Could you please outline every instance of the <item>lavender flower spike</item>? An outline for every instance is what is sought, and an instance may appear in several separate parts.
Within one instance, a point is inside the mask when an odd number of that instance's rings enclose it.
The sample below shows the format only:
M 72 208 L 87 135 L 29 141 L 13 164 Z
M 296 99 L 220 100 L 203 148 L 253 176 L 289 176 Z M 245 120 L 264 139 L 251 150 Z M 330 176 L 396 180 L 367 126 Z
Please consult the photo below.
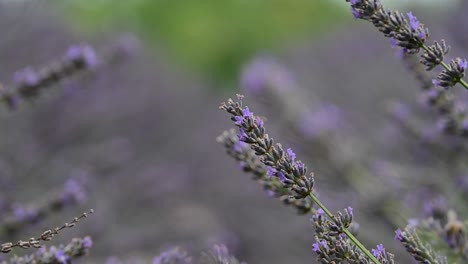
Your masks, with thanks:
M 56 227 L 52 230 L 48 230 L 44 231 L 41 235 L 36 238 L 32 236 L 28 241 L 24 241 L 20 240 L 15 243 L 10 242 L 4 243 L 0 245 L 0 252 L 7 253 L 11 252 L 13 248 L 18 247 L 26 249 L 31 248 L 41 248 L 41 241 L 48 241 L 52 240 L 55 235 L 59 234 L 60 231 L 66 228 L 71 228 L 75 226 L 80 220 L 89 216 L 89 214 L 95 213 L 92 208 L 89 212 L 85 212 L 80 216 L 74 218 L 71 222 L 63 224 L 62 226 Z M 92 243 L 91 243 L 89 239 L 85 243 L 90 247 Z
M 391 39 L 392 45 L 396 45 L 402 48 L 405 53 L 416 54 L 422 49 L 421 63 L 425 65 L 427 70 L 431 70 L 440 65 L 445 69 L 437 76 L 437 85 L 447 88 L 459 83 L 468 90 L 468 84 L 463 79 L 468 64 L 467 60 L 459 58 L 452 60 L 450 64 L 444 63 L 444 56 L 448 53 L 449 48 L 443 39 L 440 45 L 437 41 L 432 45 L 427 45 L 426 43 L 429 37 L 429 30 L 417 18 L 411 11 L 405 15 L 396 10 L 392 11 L 384 7 L 380 0 L 345 0 L 350 3 L 352 13 L 354 17 L 371 22 L 375 27 L 387 37 Z
M 243 95 L 237 95 L 238 101 L 234 102 L 231 98 L 226 102 L 221 104 L 220 108 L 231 114 L 231 120 L 234 121 L 240 132 L 240 141 L 247 143 L 261 160 L 264 165 L 272 167 L 276 170 L 276 177 L 283 177 L 282 182 L 284 187 L 293 192 L 296 199 L 304 199 L 309 196 L 325 213 L 337 226 L 342 226 L 337 231 L 347 236 L 352 242 L 355 245 L 374 263 L 381 263 L 378 259 L 371 254 L 356 238 L 347 228 L 352 218 L 352 214 L 347 209 L 344 214 L 335 216 L 330 212 L 312 192 L 314 184 L 313 174 L 307 175 L 307 167 L 299 160 L 295 160 L 295 156 L 292 151 L 285 152 L 280 143 L 274 144 L 273 140 L 266 132 L 263 122 L 257 122 L 260 117 L 253 114 L 248 108 L 243 106 Z

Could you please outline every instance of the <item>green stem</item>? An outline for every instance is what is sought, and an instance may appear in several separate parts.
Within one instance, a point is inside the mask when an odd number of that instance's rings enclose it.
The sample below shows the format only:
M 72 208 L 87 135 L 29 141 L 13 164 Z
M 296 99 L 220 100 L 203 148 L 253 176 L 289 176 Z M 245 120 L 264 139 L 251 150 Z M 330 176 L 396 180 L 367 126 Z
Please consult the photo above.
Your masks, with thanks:
M 462 79 L 461 78 L 458 82 L 466 89 L 468 89 L 468 83 L 466 82 Z M 444 62 L 442 61 L 440 64 L 442 65 L 444 69 L 449 70 L 450 70 L 449 66 Z M 429 52 L 429 49 L 427 45 L 423 44 L 422 47 L 424 50 Z
M 343 229 L 344 232 L 351 241 L 374 263 L 376 264 L 380 264 L 380 262 L 368 251 L 364 245 L 360 243 L 358 239 L 348 230 L 349 229 L 344 228 Z M 314 202 L 321 208 L 330 219 L 334 220 L 334 216 L 333 215 L 320 201 L 316 196 L 311 193 L 309 195 Z

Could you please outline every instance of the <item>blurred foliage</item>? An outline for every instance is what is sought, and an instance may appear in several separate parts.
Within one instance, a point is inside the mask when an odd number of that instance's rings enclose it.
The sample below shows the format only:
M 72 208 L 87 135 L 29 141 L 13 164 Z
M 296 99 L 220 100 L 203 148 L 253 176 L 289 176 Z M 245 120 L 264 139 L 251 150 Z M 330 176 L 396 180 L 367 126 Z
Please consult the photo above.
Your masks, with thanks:
M 329 29 L 334 24 L 344 11 L 328 0 L 143 0 L 124 1 L 102 0 L 76 0 L 66 2 L 66 9 L 75 23 L 82 29 L 89 31 L 101 30 L 108 27 L 137 29 L 148 42 L 160 46 L 179 62 L 195 68 L 208 75 L 212 79 L 220 81 L 234 81 L 240 66 L 247 58 L 257 51 L 278 49 L 298 38 L 308 36 L 315 36 Z

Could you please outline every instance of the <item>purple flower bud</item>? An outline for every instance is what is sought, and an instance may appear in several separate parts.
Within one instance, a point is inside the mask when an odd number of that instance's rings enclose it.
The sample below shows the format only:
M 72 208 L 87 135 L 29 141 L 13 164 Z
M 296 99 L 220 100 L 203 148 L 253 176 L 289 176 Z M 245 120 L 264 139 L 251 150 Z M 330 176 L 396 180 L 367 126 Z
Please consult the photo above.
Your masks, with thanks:
M 361 12 L 358 10 L 354 8 L 351 8 L 351 12 L 352 12 L 354 18 L 357 19 L 361 17 Z
M 458 62 L 459 67 L 463 70 L 467 70 L 466 69 L 468 66 L 468 61 L 465 59 L 461 60 Z
M 326 213 L 320 208 L 319 208 L 316 213 L 318 216 L 322 216 Z
M 93 244 L 92 240 L 90 236 L 86 236 L 83 240 L 83 246 L 86 250 L 87 249 L 91 248 Z
M 55 255 L 54 255 L 58 263 L 65 264 L 69 263 L 69 257 L 66 255 L 64 253 L 62 249 L 58 249 L 55 253 Z
M 242 111 L 244 117 L 247 118 L 253 118 L 253 113 L 249 110 L 250 109 L 246 106 Z
M 319 251 L 320 253 L 320 247 L 318 243 L 313 243 L 313 251 L 318 253 Z
M 22 85 L 33 86 L 38 85 L 40 79 L 37 73 L 31 68 L 25 68 L 25 69 L 18 71 L 15 73 L 13 78 L 14 82 L 18 85 Z
M 275 176 L 276 174 L 276 169 L 270 166 L 268 166 L 267 169 L 267 176 Z
M 350 215 L 353 215 L 353 208 L 350 206 L 348 206 L 347 209 Z
M 325 240 L 321 240 L 323 241 L 320 241 L 320 245 L 326 249 L 327 247 L 328 249 L 328 245 L 326 241 Z
M 381 255 L 385 252 L 385 248 L 384 248 L 383 244 L 379 244 L 378 246 L 377 244 L 377 249 L 372 249 L 372 253 L 375 257 L 379 257 Z
M 257 117 L 256 120 L 255 120 L 258 127 L 263 127 L 264 125 L 264 121 L 260 118 Z
M 243 121 L 243 117 L 241 116 L 237 116 L 233 117 L 235 118 L 235 124 L 238 125 L 242 125 Z
M 401 241 L 403 240 L 403 235 L 401 230 L 399 229 L 398 228 L 395 232 L 396 236 L 395 234 L 395 239 Z
M 284 182 L 286 179 L 285 175 L 283 175 L 285 174 L 281 172 L 277 172 L 276 176 L 280 179 L 281 182 Z
M 291 148 L 289 148 L 287 149 L 287 153 L 288 155 L 290 160 L 293 161 L 295 160 L 296 156 L 296 155 Z

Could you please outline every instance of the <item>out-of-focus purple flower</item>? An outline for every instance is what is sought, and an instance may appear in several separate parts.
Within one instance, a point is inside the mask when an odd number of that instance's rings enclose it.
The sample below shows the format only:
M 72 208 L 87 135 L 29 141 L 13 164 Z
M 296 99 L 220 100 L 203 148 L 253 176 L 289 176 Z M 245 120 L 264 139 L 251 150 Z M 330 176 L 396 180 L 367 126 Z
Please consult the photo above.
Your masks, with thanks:
M 376 257 L 380 256 L 381 255 L 385 252 L 385 248 L 384 248 L 383 244 L 379 244 L 376 249 L 372 249 L 372 254 Z
M 326 213 L 320 208 L 319 208 L 316 213 L 318 216 L 322 216 Z
M 65 255 L 63 250 L 62 249 L 58 249 L 55 253 L 55 255 L 54 255 L 58 263 L 65 264 L 69 263 L 69 257 Z
M 284 182 L 286 179 L 287 181 L 287 179 L 284 174 L 285 173 L 279 172 L 277 172 L 276 176 L 281 180 L 279 181 Z
M 99 63 L 97 55 L 95 51 L 91 46 L 87 45 L 74 45 L 76 46 L 72 46 L 67 50 L 65 58 L 71 60 L 77 60 L 75 61 L 81 60 L 89 67 L 91 68 L 96 67 Z
M 412 12 L 408 12 L 407 14 L 409 19 L 410 26 L 413 31 L 415 31 L 419 28 L 420 24 L 420 23 L 416 16 L 414 16 Z
M 445 211 L 447 210 L 447 204 L 446 199 L 440 196 L 436 198 L 429 201 L 425 201 L 423 207 L 423 209 L 426 215 L 430 216 L 445 215 Z
M 295 160 L 296 156 L 296 155 L 291 148 L 289 148 L 287 149 L 287 153 L 288 155 L 290 160 L 293 161 Z
M 246 118 L 251 118 L 253 117 L 253 113 L 251 112 L 247 106 L 243 109 L 242 113 L 243 111 L 243 116 Z
M 242 72 L 240 83 L 242 88 L 251 93 L 257 95 L 265 92 L 266 89 L 272 89 L 276 91 L 284 91 L 296 86 L 296 85 L 289 71 L 275 60 L 274 58 L 267 56 L 258 56 L 245 66 Z
M 458 62 L 458 66 L 463 70 L 466 70 L 468 66 L 468 61 L 465 59 L 463 59 Z
M 241 125 L 243 122 L 243 117 L 239 116 L 234 117 L 235 119 L 235 124 L 237 125 Z
M 178 247 L 176 247 L 169 250 L 163 252 L 158 256 L 156 256 L 153 260 L 153 264 L 169 264 L 174 263 L 187 264 L 192 263 L 191 257 L 188 256 L 187 252 L 183 250 Z
M 340 110 L 336 105 L 327 103 L 322 105 L 319 109 L 303 113 L 299 119 L 298 124 L 299 131 L 301 131 L 304 136 L 312 138 L 320 136 L 333 131 L 337 129 L 342 121 L 342 114 Z
M 92 240 L 90 236 L 86 236 L 83 240 L 83 246 L 86 250 L 87 249 L 91 248 L 93 244 Z
M 347 209 L 350 215 L 353 215 L 353 208 L 350 206 L 348 206 Z
M 321 243 L 322 247 L 327 248 L 328 246 L 327 241 L 323 240 L 321 242 L 320 240 L 320 245 Z
M 14 73 L 14 75 L 13 80 L 15 84 L 20 86 L 24 84 L 30 86 L 34 86 L 38 85 L 40 79 L 37 72 L 33 70 L 34 69 L 28 67 Z
M 14 205 L 13 208 L 13 213 L 16 220 L 16 221 L 21 222 L 28 222 L 32 221 L 36 218 L 38 217 L 38 211 L 36 208 L 30 207 L 25 207 L 17 205 Z
M 270 166 L 268 166 L 267 169 L 267 176 L 275 176 L 276 174 L 276 169 Z
M 313 243 L 313 251 L 318 252 L 320 252 L 320 248 L 319 243 L 315 242 L 317 243 Z
M 395 234 L 395 239 L 401 241 L 403 240 L 403 235 L 401 229 L 397 229 L 395 232 L 396 236 Z
M 106 259 L 105 264 L 123 264 L 123 263 L 119 258 L 114 256 L 111 256 Z
M 82 185 L 77 181 L 73 179 L 69 179 L 65 184 L 64 189 L 64 191 L 62 195 L 63 198 L 65 203 L 74 203 L 76 202 L 81 203 L 85 201 L 86 199 L 86 194 L 84 190 Z

